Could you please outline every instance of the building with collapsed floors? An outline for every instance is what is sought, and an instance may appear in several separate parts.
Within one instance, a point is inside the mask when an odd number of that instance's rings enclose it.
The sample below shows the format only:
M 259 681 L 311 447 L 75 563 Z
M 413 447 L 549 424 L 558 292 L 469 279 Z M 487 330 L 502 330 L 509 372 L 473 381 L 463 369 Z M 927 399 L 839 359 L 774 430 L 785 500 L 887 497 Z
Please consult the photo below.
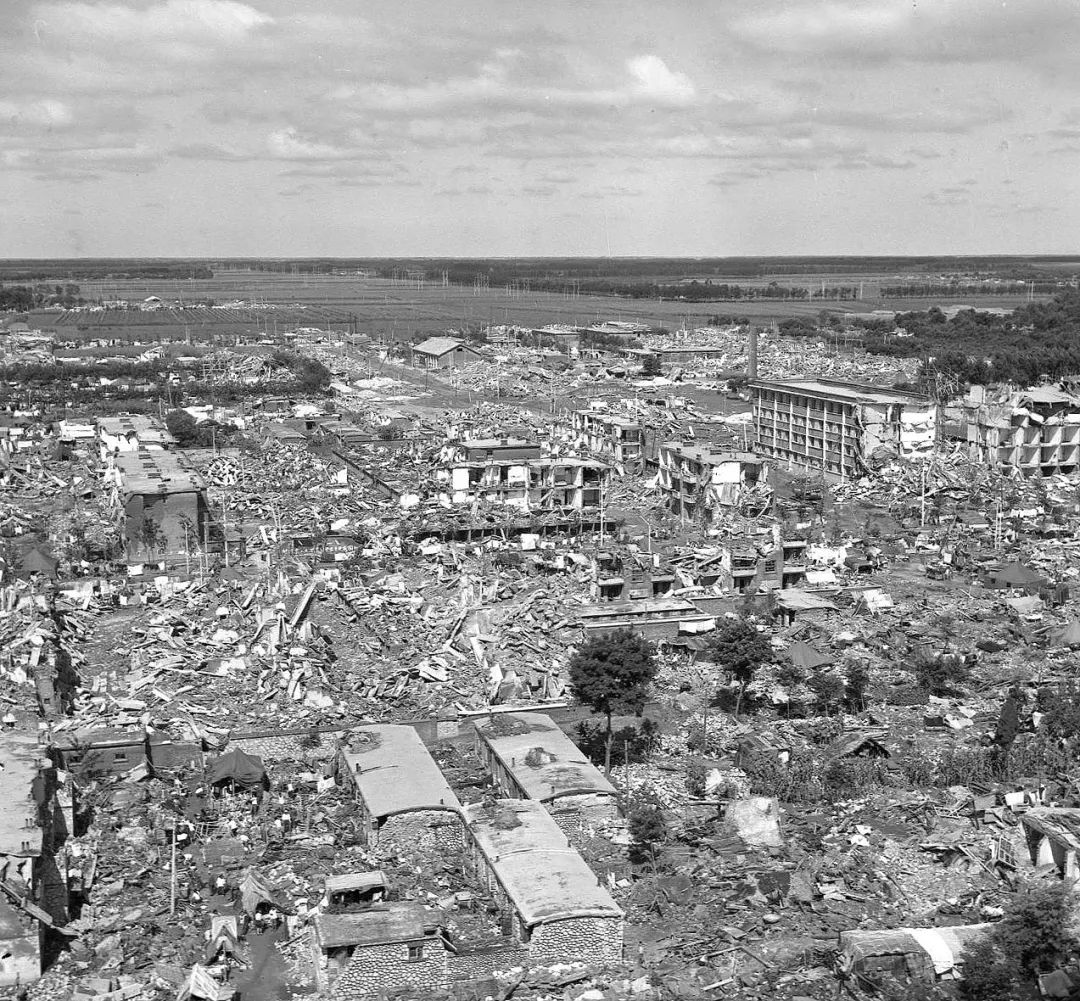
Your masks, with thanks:
M 581 509 L 600 506 L 610 482 L 610 467 L 597 460 L 570 456 L 564 457 L 544 456 L 540 445 L 523 440 L 506 438 L 478 440 L 455 443 L 445 447 L 440 457 L 441 467 L 437 474 L 452 504 L 467 504 L 482 502 L 519 507 L 525 510 Z
M 642 462 L 645 439 L 645 429 L 641 421 L 620 417 L 598 410 L 576 410 L 572 416 L 572 428 L 588 451 L 614 464 L 618 471 L 622 474 L 639 470 Z
M 699 635 L 715 629 L 716 619 L 714 614 L 702 610 L 692 601 L 684 598 L 668 596 L 654 599 L 614 602 L 580 607 L 578 613 L 586 638 L 615 630 L 627 629 L 654 642 L 695 647 L 699 644 L 682 642 L 689 637 L 704 639 Z
M 925 456 L 934 448 L 937 431 L 937 406 L 927 396 L 862 384 L 820 379 L 773 381 L 754 380 L 751 384 L 756 451 L 788 465 L 823 471 L 843 478 L 867 475 L 879 458 Z
M 502 916 L 504 932 L 521 943 L 528 952 L 524 966 L 578 961 L 599 964 L 616 962 L 622 957 L 624 914 L 541 802 L 533 800 L 504 799 L 465 807 L 467 826 L 466 869 L 473 879 L 491 895 Z
M 1064 808 L 1034 807 L 1021 814 L 1019 819 L 1026 838 L 1032 862 L 1037 866 L 1053 866 L 1062 878 L 1072 882 L 1080 878 L 1080 808 Z
M 429 850 L 441 855 L 462 845 L 462 806 L 414 728 L 409 726 L 388 724 L 359 727 L 348 732 L 348 745 L 339 751 L 336 768 L 338 783 L 353 791 L 359 808 L 362 834 L 368 846 L 383 852 Z
M 477 756 L 487 769 L 501 797 L 537 800 L 547 806 L 558 822 L 574 824 L 583 821 L 602 821 L 618 817 L 617 790 L 549 716 L 535 712 L 493 715 L 475 722 Z
M 973 386 L 964 401 L 966 441 L 973 459 L 1006 472 L 1018 472 L 1025 476 L 1047 476 L 1059 473 L 1072 473 L 1080 469 L 1080 397 L 1053 386 L 1034 387 L 992 401 L 983 386 Z
M 710 524 L 725 509 L 739 506 L 754 495 L 754 488 L 761 487 L 757 492 L 765 505 L 768 501 L 765 462 L 761 456 L 744 452 L 721 452 L 705 447 L 672 441 L 661 444 L 659 450 L 659 468 L 657 485 L 669 509 L 681 518 L 698 519 Z

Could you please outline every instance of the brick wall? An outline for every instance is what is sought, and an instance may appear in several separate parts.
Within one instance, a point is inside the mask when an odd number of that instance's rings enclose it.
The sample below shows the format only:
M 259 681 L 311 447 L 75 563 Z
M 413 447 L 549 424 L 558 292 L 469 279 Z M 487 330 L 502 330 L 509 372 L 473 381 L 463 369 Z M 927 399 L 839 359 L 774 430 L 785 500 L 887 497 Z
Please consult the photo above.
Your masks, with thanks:
M 599 964 L 616 964 L 622 959 L 623 922 L 622 918 L 591 918 L 572 918 L 549 922 L 535 926 L 528 944 L 529 960 L 534 966 L 574 961 Z
M 425 810 L 396 814 L 387 818 L 379 827 L 371 846 L 380 854 L 404 854 L 417 851 L 441 854 L 460 853 L 463 845 L 463 819 L 457 812 L 449 810 Z
M 445 990 L 449 983 L 447 954 L 440 941 L 429 940 L 413 944 L 423 946 L 423 960 L 409 961 L 409 945 L 405 943 L 358 947 L 342 969 L 335 970 L 336 962 L 332 957 L 329 963 L 329 975 L 332 997 L 343 1001 L 404 987 L 433 990 Z

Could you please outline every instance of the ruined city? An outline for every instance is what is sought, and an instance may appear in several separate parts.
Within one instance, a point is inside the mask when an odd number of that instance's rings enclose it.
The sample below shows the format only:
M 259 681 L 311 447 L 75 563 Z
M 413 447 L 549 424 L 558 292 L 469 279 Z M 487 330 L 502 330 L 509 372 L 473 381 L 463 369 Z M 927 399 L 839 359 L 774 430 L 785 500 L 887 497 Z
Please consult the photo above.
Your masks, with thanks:
M 187 305 L 168 295 L 91 302 L 8 311 L 0 327 L 4 404 L 0 425 L 0 622 L 3 713 L 0 780 L 13 810 L 3 842 L 1 983 L 20 998 L 89 1001 L 254 998 L 653 999 L 895 997 L 1069 995 L 1077 978 L 1064 931 L 1080 845 L 1075 652 L 1080 644 L 1080 388 L 1069 377 L 1030 385 L 942 383 L 925 361 L 866 348 L 883 323 L 899 338 L 926 313 L 845 311 L 801 325 L 739 319 L 673 329 L 626 319 L 400 330 L 344 312 L 339 322 L 273 302 Z M 1076 291 L 1035 307 L 949 308 L 950 323 L 1077 306 Z M 330 278 L 404 297 L 416 295 L 416 277 Z

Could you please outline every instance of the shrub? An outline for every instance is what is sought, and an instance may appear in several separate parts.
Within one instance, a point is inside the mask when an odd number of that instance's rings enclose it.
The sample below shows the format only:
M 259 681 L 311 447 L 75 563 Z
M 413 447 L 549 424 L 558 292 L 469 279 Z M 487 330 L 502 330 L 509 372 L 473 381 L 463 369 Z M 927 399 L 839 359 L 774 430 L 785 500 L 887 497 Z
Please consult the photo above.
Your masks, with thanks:
M 655 867 L 657 856 L 657 850 L 666 841 L 668 832 L 666 820 L 661 806 L 655 801 L 645 800 L 630 808 L 628 815 L 628 829 L 631 840 L 630 853 L 631 862 L 639 863 L 650 861 Z

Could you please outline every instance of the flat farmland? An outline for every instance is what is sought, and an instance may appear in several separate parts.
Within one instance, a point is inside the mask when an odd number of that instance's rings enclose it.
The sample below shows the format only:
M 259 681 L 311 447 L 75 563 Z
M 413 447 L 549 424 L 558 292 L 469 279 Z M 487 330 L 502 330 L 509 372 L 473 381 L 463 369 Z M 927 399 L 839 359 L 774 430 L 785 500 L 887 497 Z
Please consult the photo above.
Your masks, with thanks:
M 839 312 L 858 312 L 874 309 L 924 310 L 937 303 L 1006 306 L 1020 305 L 1027 297 L 990 295 L 958 299 L 898 299 L 830 300 L 685 303 L 545 292 L 510 292 L 502 288 L 487 289 L 358 277 L 294 275 L 254 271 L 223 271 L 208 279 L 147 279 L 83 281 L 80 285 L 84 297 L 140 301 L 154 295 L 171 304 L 209 299 L 224 305 L 216 308 L 166 308 L 151 312 L 122 311 L 34 314 L 37 325 L 87 337 L 117 336 L 156 339 L 186 331 L 194 340 L 300 326 L 343 327 L 355 316 L 358 332 L 395 339 L 461 327 L 501 323 L 535 327 L 557 322 L 578 325 L 607 320 L 637 321 L 670 328 L 706 324 L 711 316 L 746 317 L 763 322 L 798 316 L 815 316 L 823 309 Z M 866 293 L 876 292 L 880 282 L 866 281 Z M 839 284 L 832 277 L 825 284 Z

